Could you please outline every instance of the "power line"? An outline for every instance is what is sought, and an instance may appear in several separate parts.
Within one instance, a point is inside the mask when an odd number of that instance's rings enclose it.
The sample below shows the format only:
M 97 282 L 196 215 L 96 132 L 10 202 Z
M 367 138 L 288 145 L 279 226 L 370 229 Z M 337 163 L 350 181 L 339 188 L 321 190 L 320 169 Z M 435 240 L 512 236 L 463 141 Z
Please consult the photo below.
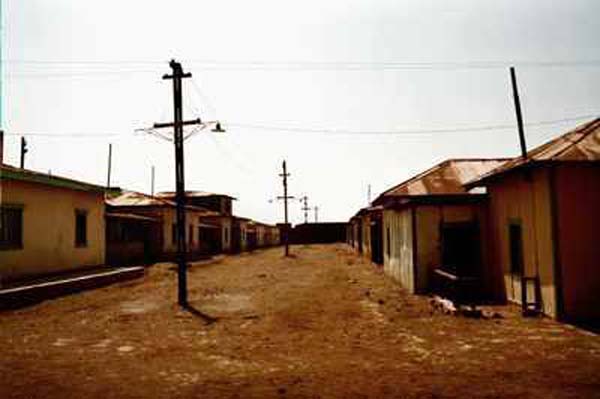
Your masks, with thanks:
M 309 128 L 293 126 L 280 126 L 264 124 L 242 123 L 231 122 L 226 124 L 229 126 L 271 131 L 275 131 L 283 133 L 317 133 L 333 135 L 413 135 L 439 134 L 462 133 L 507 130 L 516 128 L 514 123 L 458 127 L 434 129 L 377 130 L 373 131 L 363 130 L 353 130 L 322 128 Z M 108 132 L 88 133 L 65 133 L 39 132 L 18 132 L 10 130 L 4 134 L 8 136 L 42 137 L 63 138 L 68 137 L 82 139 L 104 137 L 112 137 L 119 136 L 124 137 L 130 134 Z M 596 113 L 559 119 L 538 121 L 524 124 L 530 127 L 541 126 L 547 126 L 596 118 L 600 116 L 600 113 Z M 205 127 L 202 126 L 194 128 L 190 135 Z M 145 131 L 154 129 L 141 129 Z
M 190 60 L 186 62 L 204 71 L 214 70 L 219 71 L 392 71 L 396 70 L 415 71 L 442 70 L 473 70 L 502 69 L 512 66 L 516 66 L 520 68 L 556 68 L 595 67 L 600 66 L 600 60 L 542 61 L 454 61 L 432 62 L 377 62 L 311 61 L 233 61 L 211 60 Z M 106 61 L 99 60 L 85 61 L 69 60 L 65 61 L 53 60 L 5 60 L 1 63 L 16 66 L 24 66 L 30 70 L 23 72 L 12 72 L 5 75 L 9 78 L 42 78 L 65 77 L 87 77 L 113 75 L 147 73 L 156 73 L 156 70 L 131 68 L 135 66 L 161 65 L 162 61 L 128 61 L 124 60 Z M 67 71 L 62 70 L 51 72 L 42 72 L 61 66 L 77 67 L 79 70 Z M 123 67 L 127 69 L 114 69 Z
M 42 132 L 37 131 L 37 132 L 22 133 L 12 132 L 5 133 L 5 136 L 15 136 L 38 137 L 65 138 L 65 137 L 82 139 L 95 138 L 99 138 L 121 136 L 126 136 L 126 134 L 120 133 L 111 133 L 107 132 L 97 133 L 64 133 Z
M 283 126 L 268 125 L 262 124 L 228 123 L 229 126 L 235 126 L 253 129 L 295 133 L 317 133 L 335 135 L 410 135 L 431 134 L 462 133 L 488 131 L 493 131 L 514 129 L 514 123 L 461 127 L 430 129 L 385 130 L 370 131 L 366 130 L 353 130 L 322 128 L 310 128 Z M 599 116 L 600 114 L 585 115 L 567 118 L 535 122 L 524 124 L 531 127 L 538 126 L 544 126 L 595 118 Z
M 448 61 L 414 61 L 410 62 L 404 61 L 313 61 L 291 60 L 227 60 L 205 59 L 189 59 L 185 62 L 192 65 L 237 66 L 281 66 L 285 67 L 294 66 L 306 67 L 339 66 L 364 67 L 438 67 L 443 68 L 466 67 L 484 67 L 495 68 L 511 66 L 522 66 L 543 67 L 566 66 L 600 65 L 600 59 L 580 60 L 544 60 L 540 61 L 524 60 L 490 60 L 486 61 L 474 60 Z M 158 65 L 163 64 L 163 60 L 62 60 L 4 59 L 1 64 L 24 65 L 54 65 L 58 66 L 71 65 L 91 65 L 95 66 L 130 65 Z
M 151 74 L 156 73 L 156 71 L 144 70 L 127 70 L 125 71 L 81 71 L 67 72 L 45 73 L 40 73 L 36 72 L 32 73 L 11 73 L 5 74 L 5 77 L 11 79 L 18 79 L 41 78 L 45 79 L 50 78 L 85 78 L 90 77 L 133 76 L 140 74 Z

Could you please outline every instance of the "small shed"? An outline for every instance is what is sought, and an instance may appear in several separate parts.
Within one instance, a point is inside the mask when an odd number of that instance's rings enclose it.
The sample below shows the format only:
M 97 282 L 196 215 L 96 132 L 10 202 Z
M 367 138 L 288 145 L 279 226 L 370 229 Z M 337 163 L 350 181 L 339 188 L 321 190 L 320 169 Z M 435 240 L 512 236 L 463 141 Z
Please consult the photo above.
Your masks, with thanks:
M 491 267 L 499 271 L 498 285 L 508 300 L 522 305 L 525 312 L 540 312 L 559 319 L 578 322 L 600 321 L 600 248 L 597 229 L 600 223 L 600 117 L 580 126 L 553 140 L 528 152 L 526 157 L 518 157 L 467 184 L 467 187 L 486 187 L 490 198 L 490 233 L 494 244 L 491 259 Z
M 459 300 L 469 300 L 473 297 L 494 296 L 493 277 L 484 272 L 487 240 L 480 233 L 485 230 L 487 197 L 483 190 L 466 191 L 463 184 L 503 164 L 506 159 L 450 159 L 382 193 L 373 203 L 383 209 L 381 218 L 384 272 L 398 281 L 412 293 L 427 293 L 435 290 Z

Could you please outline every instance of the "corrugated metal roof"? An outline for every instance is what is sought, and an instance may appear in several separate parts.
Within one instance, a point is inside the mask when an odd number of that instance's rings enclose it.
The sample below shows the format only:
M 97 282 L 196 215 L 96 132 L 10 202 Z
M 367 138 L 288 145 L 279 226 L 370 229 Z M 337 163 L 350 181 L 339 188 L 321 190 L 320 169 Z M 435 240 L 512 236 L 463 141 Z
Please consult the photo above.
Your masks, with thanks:
M 115 207 L 177 207 L 175 202 L 141 193 L 132 191 L 126 191 L 115 197 L 105 199 L 105 203 L 110 206 Z M 195 206 L 191 206 L 187 205 L 185 209 L 203 213 L 202 216 L 218 216 L 220 213 Z
M 466 185 L 471 187 L 474 186 L 493 176 L 503 173 L 523 165 L 530 164 L 537 162 L 557 162 L 580 161 L 600 161 L 600 117 L 583 124 L 553 140 L 531 150 L 527 154 L 527 158 L 519 157 L 515 158 L 479 177 L 472 179 Z
M 449 159 L 418 175 L 383 192 L 372 204 L 378 205 L 384 197 L 411 196 L 443 195 L 460 194 L 470 194 L 463 186 L 467 182 L 476 178 L 496 168 L 506 162 L 508 159 Z
M 226 194 L 213 193 L 209 192 L 201 191 L 195 191 L 191 190 L 193 191 L 186 191 L 185 193 L 186 197 L 194 198 L 195 197 L 209 197 L 214 196 L 225 197 L 236 200 L 234 199 L 237 199 L 233 197 Z M 172 192 L 161 192 L 156 194 L 156 197 L 163 198 L 174 198 L 175 196 L 175 192 L 170 191 Z
M 123 206 L 137 206 L 141 207 L 160 206 L 176 207 L 176 203 L 174 202 L 159 198 L 150 196 L 142 193 L 131 191 L 126 191 L 117 196 L 106 199 L 106 203 L 111 206 L 116 206 L 114 207 Z
M 141 221 L 152 222 L 159 222 L 161 221 L 159 219 L 145 216 L 143 216 L 131 213 L 117 213 L 111 212 L 105 214 L 106 218 L 118 219 L 131 220 Z
M 3 163 L 0 167 L 0 180 L 15 180 L 41 184 L 60 188 L 91 192 L 101 193 L 105 192 L 105 188 L 100 186 L 67 178 L 33 171 L 26 169 L 17 168 Z

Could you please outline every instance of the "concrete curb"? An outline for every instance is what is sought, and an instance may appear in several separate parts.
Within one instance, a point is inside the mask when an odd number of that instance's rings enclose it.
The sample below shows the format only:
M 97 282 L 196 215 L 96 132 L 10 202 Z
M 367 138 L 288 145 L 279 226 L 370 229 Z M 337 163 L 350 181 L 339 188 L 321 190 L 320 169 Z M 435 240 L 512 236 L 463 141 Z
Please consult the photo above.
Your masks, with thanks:
M 105 272 L 91 274 L 73 278 L 67 278 L 59 280 L 35 284 L 0 290 L 0 310 L 15 309 L 32 305 L 47 300 L 87 290 L 99 288 L 120 282 L 143 277 L 146 270 L 142 267 L 127 267 Z

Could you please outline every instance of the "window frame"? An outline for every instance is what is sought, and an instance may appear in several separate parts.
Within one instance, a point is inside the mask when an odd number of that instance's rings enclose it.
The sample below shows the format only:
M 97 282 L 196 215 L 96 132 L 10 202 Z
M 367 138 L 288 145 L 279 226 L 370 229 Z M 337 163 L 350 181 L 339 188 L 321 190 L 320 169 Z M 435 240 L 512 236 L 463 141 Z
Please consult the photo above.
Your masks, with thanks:
M 5 203 L 0 206 L 0 230 L 2 227 L 2 220 L 3 210 L 17 211 L 19 216 L 18 215 L 19 226 L 20 230 L 18 236 L 18 242 L 8 242 L 4 243 L 0 241 L 0 251 L 16 250 L 20 250 L 24 248 L 23 237 L 24 239 L 24 206 L 21 204 L 13 204 Z
M 521 219 L 512 218 L 508 220 L 507 227 L 508 256 L 509 260 L 509 270 L 511 275 L 518 276 L 523 276 L 525 268 L 524 250 L 523 229 L 523 225 Z M 519 252 L 520 258 L 518 268 L 516 267 L 513 256 L 513 243 L 511 239 L 511 232 L 513 227 L 518 227 L 519 231 L 519 246 L 520 244 Z
M 386 233 L 387 253 L 388 258 L 392 257 L 391 256 L 391 229 L 389 225 L 387 226 L 386 227 Z
M 75 209 L 75 232 L 74 243 L 76 248 L 85 248 L 89 246 L 88 233 L 88 216 L 89 212 L 84 209 Z M 84 220 L 83 238 L 80 242 L 80 231 L 81 233 L 79 221 L 82 216 L 84 217 L 83 222 Z

